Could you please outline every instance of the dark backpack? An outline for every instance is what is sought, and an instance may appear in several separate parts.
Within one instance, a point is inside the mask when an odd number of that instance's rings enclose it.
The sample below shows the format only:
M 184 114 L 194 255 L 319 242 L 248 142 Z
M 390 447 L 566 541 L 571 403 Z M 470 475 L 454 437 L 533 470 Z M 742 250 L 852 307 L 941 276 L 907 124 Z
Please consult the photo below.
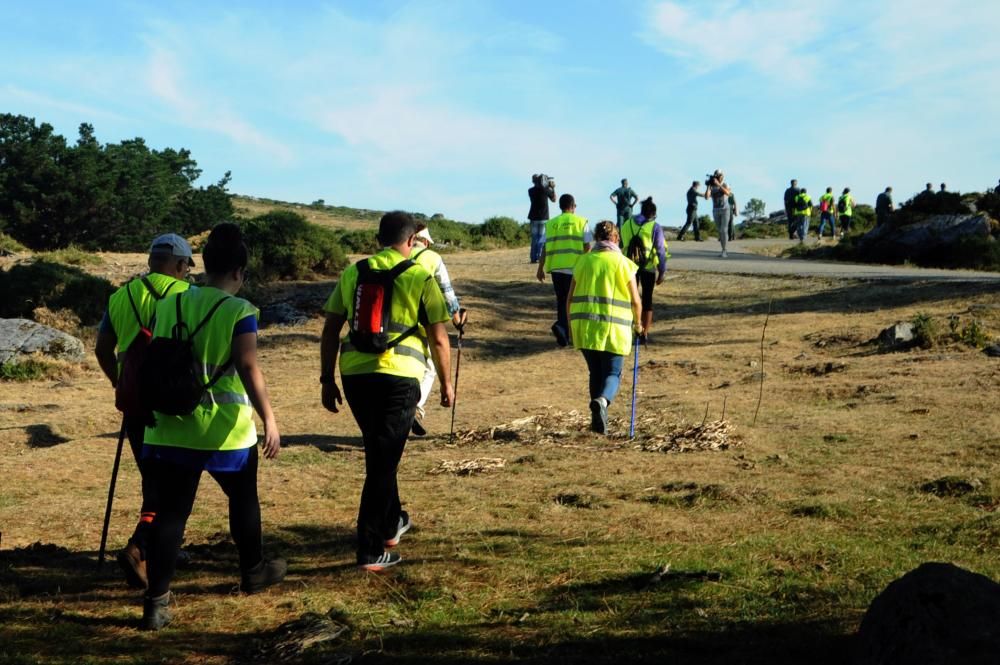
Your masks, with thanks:
M 140 369 L 146 357 L 152 336 L 153 318 L 147 323 L 143 322 L 131 292 L 131 283 L 126 286 L 126 292 L 140 332 L 125 351 L 121 373 L 116 384 L 115 407 L 125 415 L 139 415 L 145 411 L 140 394 Z M 153 298 L 158 301 L 165 297 L 177 282 L 172 282 L 161 295 L 145 275 L 140 281 Z
M 847 199 L 843 197 L 839 199 L 837 206 L 837 211 L 840 213 L 845 213 L 847 210 Z
M 140 371 L 140 395 L 147 412 L 154 411 L 173 416 L 182 416 L 191 414 L 201 401 L 206 392 L 225 374 L 232 362 L 231 357 L 218 369 L 207 383 L 203 380 L 202 364 L 194 356 L 193 339 L 208 322 L 222 304 L 232 296 L 225 296 L 214 304 L 203 319 L 192 331 L 183 320 L 181 308 L 182 293 L 176 297 L 176 322 L 169 337 L 154 337 L 149 344 L 146 356 Z
M 373 270 L 366 259 L 357 262 L 358 278 L 353 298 L 353 314 L 350 321 L 349 340 L 356 350 L 366 353 L 381 354 L 396 346 L 406 338 L 417 332 L 417 325 L 412 326 L 390 342 L 393 285 L 397 277 L 415 264 L 411 259 L 404 260 L 389 270 Z
M 797 198 L 796 205 L 797 210 L 802 212 L 807 211 L 810 207 L 810 202 L 805 197 Z
M 640 229 L 637 225 L 635 232 L 626 249 L 626 256 L 641 269 L 645 267 L 649 260 L 649 255 L 642 238 L 640 234 Z

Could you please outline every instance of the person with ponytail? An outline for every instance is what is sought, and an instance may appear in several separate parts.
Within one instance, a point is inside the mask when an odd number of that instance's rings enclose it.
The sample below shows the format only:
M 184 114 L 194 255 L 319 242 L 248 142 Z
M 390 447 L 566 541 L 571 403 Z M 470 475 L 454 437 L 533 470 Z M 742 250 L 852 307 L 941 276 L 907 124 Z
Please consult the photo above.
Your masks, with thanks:
M 248 251 L 238 225 L 223 222 L 212 229 L 202 253 L 206 275 L 204 285 L 163 299 L 157 304 L 153 343 L 159 338 L 191 340 L 191 352 L 206 387 L 197 406 L 187 415 L 169 415 L 155 411 L 145 432 L 142 456 L 151 480 L 155 512 L 147 557 L 148 588 L 145 595 L 141 628 L 156 631 L 171 621 L 169 587 L 202 472 L 207 470 L 228 497 L 230 531 L 238 551 L 241 574 L 240 590 L 250 594 L 283 580 L 288 567 L 283 559 L 264 559 L 257 482 L 258 452 L 254 410 L 264 423 L 264 435 L 260 450 L 266 460 L 276 458 L 280 449 L 280 435 L 257 357 L 257 308 L 236 294 L 248 280 Z
M 662 228 L 656 221 L 657 208 L 651 196 L 641 201 L 639 215 L 624 222 L 621 228 L 621 245 L 629 259 L 638 265 L 638 279 L 640 286 L 642 309 L 641 320 L 645 336 L 650 331 L 653 319 L 652 301 L 654 286 L 663 283 L 669 257 Z

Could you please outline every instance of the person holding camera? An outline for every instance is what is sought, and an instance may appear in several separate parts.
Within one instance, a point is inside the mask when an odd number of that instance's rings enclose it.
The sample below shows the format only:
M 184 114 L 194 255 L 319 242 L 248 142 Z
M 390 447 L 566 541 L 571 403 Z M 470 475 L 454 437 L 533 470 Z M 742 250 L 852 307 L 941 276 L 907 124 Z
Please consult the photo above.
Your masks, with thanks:
M 729 198 L 732 192 L 724 180 L 724 173 L 717 169 L 712 175 L 707 176 L 705 198 L 711 198 L 713 205 L 713 219 L 716 225 L 722 250 L 720 255 L 721 259 L 727 257 L 727 246 L 731 213 Z
M 550 217 L 548 202 L 556 202 L 555 180 L 544 174 L 533 174 L 532 179 L 533 186 L 528 191 L 530 206 L 528 217 L 531 235 L 530 256 L 530 263 L 537 263 L 545 243 L 545 225 Z
M 700 181 L 693 181 L 691 186 L 686 194 L 687 201 L 686 210 L 686 220 L 676 238 L 678 241 L 682 241 L 688 228 L 692 227 L 695 241 L 700 241 L 700 227 L 697 214 L 698 206 L 698 200 L 702 195 L 700 191 Z
M 631 218 L 633 205 L 638 201 L 638 197 L 632 188 L 629 187 L 627 178 L 622 178 L 620 187 L 612 192 L 609 198 L 616 205 L 616 226 L 620 231 L 623 222 Z

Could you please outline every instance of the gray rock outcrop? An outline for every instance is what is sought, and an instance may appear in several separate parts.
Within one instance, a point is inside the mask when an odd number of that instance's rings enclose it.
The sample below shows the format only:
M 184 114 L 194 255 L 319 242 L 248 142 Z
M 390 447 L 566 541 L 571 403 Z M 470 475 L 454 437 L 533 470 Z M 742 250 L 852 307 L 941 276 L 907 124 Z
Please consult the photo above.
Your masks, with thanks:
M 893 582 L 873 600 L 861 624 L 857 638 L 855 665 L 995 665 L 1000 657 L 1000 585 L 986 577 L 946 563 L 926 563 Z
M 26 319 L 0 319 L 0 364 L 19 361 L 35 353 L 40 353 L 55 359 L 77 362 L 83 361 L 85 357 L 84 345 L 79 339 L 55 329 Z
M 932 215 L 921 221 L 899 226 L 890 224 L 877 227 L 857 240 L 858 250 L 883 256 L 887 259 L 914 259 L 940 251 L 943 246 L 953 245 L 964 239 L 976 238 L 987 240 L 991 238 L 991 218 L 984 214 L 960 214 L 956 215 Z

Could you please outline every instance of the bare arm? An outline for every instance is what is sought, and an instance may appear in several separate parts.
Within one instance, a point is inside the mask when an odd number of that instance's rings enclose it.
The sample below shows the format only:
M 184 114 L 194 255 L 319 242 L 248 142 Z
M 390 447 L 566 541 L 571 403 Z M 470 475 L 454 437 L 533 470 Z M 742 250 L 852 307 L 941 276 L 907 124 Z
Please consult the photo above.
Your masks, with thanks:
M 450 344 L 445 323 L 436 323 L 425 327 L 428 337 L 428 342 L 431 352 L 433 361 L 441 387 L 441 406 L 446 407 L 451 406 L 454 400 L 454 391 L 452 383 L 450 365 Z
M 545 250 L 545 246 L 543 245 L 539 258 L 538 262 L 538 266 L 536 272 L 536 277 L 540 283 L 545 281 L 545 274 L 544 269 L 546 252 Z
M 244 333 L 237 336 L 232 340 L 231 352 L 234 365 L 255 410 L 264 422 L 264 440 L 262 446 L 264 457 L 270 459 L 276 458 L 280 450 L 280 435 L 274 414 L 270 404 L 264 378 L 257 360 L 257 334 Z
M 117 360 L 115 352 L 117 344 L 117 338 L 114 332 L 99 332 L 97 337 L 95 349 L 95 355 L 101 369 L 110 381 L 113 387 L 117 387 L 118 373 Z
M 347 318 L 343 315 L 327 313 L 321 339 L 321 377 L 329 377 L 329 382 L 322 383 L 321 398 L 324 408 L 334 413 L 338 412 L 337 406 L 344 403 L 339 389 L 335 382 L 336 361 L 340 350 L 340 335 Z

